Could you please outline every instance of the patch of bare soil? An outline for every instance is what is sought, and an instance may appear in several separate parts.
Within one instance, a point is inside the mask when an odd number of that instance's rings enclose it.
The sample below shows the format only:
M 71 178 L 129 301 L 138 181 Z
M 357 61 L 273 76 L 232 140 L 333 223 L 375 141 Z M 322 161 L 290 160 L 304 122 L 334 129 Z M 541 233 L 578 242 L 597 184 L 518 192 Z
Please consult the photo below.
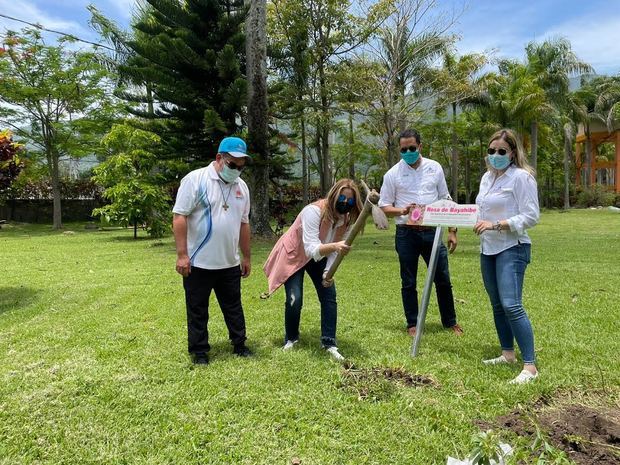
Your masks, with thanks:
M 403 367 L 388 367 L 358 368 L 352 364 L 348 363 L 343 365 L 341 377 L 341 387 L 346 390 L 355 392 L 360 400 L 384 400 L 391 396 L 395 391 L 396 386 L 413 388 L 426 387 L 436 387 L 437 383 L 430 377 L 408 372 Z
M 531 409 L 519 409 L 496 419 L 494 424 L 485 426 L 497 427 L 510 430 L 520 436 L 528 436 L 533 437 L 536 433 L 536 424 L 549 438 L 549 443 L 555 447 L 564 450 L 575 463 L 587 465 L 620 465 L 620 409 L 617 404 L 612 406 L 610 402 L 591 402 L 592 398 L 567 399 L 564 393 L 555 398 L 537 402 Z

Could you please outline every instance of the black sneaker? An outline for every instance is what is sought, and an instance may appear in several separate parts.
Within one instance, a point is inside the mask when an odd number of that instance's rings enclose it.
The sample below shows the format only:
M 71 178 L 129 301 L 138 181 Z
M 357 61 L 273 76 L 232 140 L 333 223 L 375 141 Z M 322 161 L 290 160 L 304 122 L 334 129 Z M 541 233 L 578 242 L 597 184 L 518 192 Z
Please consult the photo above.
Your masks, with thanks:
M 249 357 L 253 355 L 253 353 L 245 344 L 242 344 L 234 346 L 233 353 L 239 356 L 240 357 Z
M 195 353 L 191 354 L 192 363 L 199 365 L 207 365 L 209 362 L 209 358 L 207 354 L 205 353 Z

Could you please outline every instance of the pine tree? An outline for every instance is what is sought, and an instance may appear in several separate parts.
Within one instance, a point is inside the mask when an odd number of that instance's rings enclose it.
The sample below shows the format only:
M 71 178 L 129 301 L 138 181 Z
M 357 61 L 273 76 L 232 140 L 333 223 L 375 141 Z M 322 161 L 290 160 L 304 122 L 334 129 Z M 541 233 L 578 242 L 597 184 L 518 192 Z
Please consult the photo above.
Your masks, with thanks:
M 133 38 L 125 43 L 129 52 L 126 59 L 118 66 L 123 81 L 133 84 L 118 94 L 130 103 L 130 112 L 146 121 L 149 130 L 156 132 L 163 142 L 160 157 L 185 160 L 192 166 L 201 165 L 215 156 L 218 143 L 223 137 L 239 132 L 242 125 L 241 112 L 247 97 L 247 86 L 244 77 L 245 38 L 242 30 L 246 12 L 241 0 L 146 0 L 148 4 L 141 11 L 132 24 Z

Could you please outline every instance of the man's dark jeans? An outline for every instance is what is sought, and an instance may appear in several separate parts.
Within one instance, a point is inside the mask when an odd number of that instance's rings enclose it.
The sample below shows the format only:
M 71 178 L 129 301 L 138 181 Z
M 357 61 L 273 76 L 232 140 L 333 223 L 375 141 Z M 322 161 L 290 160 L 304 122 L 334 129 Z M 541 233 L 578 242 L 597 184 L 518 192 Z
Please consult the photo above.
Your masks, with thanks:
M 428 267 L 435 234 L 435 228 L 423 229 L 416 229 L 405 226 L 396 226 L 395 246 L 399 257 L 402 288 L 401 290 L 403 305 L 408 327 L 413 327 L 417 325 L 418 309 L 418 296 L 416 284 L 419 257 L 422 256 Z M 454 304 L 454 299 L 449 274 L 447 249 L 442 242 L 438 251 L 437 264 L 434 280 L 442 325 L 447 328 L 454 326 L 457 322 Z
M 322 278 L 328 258 L 324 258 L 318 262 L 311 260 L 302 268 L 288 278 L 284 284 L 286 293 L 285 310 L 285 340 L 297 340 L 299 336 L 299 328 L 303 298 L 303 289 L 304 273 L 308 273 L 315 287 L 321 308 L 321 342 L 324 347 L 336 346 L 336 340 L 337 309 L 335 284 L 327 288 L 322 286 Z
M 241 301 L 241 291 L 240 287 L 241 273 L 239 265 L 231 268 L 218 270 L 209 270 L 193 267 L 189 276 L 183 279 L 186 301 L 188 336 L 188 352 L 193 353 L 207 353 L 210 348 L 208 341 L 209 298 L 212 290 L 214 290 L 228 329 L 231 342 L 236 346 L 245 342 L 246 338 L 245 321 Z

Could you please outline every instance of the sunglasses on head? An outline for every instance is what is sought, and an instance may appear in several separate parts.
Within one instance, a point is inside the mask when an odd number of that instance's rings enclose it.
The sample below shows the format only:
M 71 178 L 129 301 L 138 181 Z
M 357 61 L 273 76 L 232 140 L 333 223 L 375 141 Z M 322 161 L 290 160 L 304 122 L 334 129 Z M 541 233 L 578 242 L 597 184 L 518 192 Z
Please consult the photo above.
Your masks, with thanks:
M 400 149 L 401 154 L 402 153 L 406 153 L 408 151 L 414 152 L 418 150 L 418 147 L 416 146 L 410 146 L 408 147 L 404 147 Z
M 510 152 L 509 151 L 503 148 L 498 149 L 488 148 L 487 152 L 489 155 L 493 155 L 496 153 L 498 153 L 500 155 L 505 155 Z
M 355 204 L 355 200 L 353 197 L 347 198 L 344 194 L 340 194 L 337 200 L 339 202 L 345 202 L 349 205 L 352 206 Z
M 230 160 L 225 158 L 224 159 L 224 163 L 231 169 L 237 170 L 238 171 L 242 171 L 245 167 L 246 166 L 238 165 Z

